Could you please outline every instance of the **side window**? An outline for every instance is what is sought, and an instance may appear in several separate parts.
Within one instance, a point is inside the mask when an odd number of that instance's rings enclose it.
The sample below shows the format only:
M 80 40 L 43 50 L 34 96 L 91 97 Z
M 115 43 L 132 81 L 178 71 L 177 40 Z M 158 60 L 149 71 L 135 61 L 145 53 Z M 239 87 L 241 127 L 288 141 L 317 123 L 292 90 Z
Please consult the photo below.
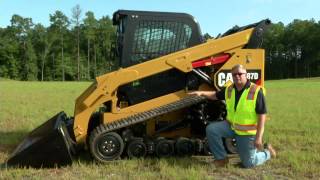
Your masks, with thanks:
M 145 61 L 174 52 L 180 50 L 187 48 L 192 34 L 192 30 L 190 26 L 186 24 L 179 22 L 154 21 L 140 21 L 134 33 L 134 39 L 132 52 L 131 61 L 134 64 Z

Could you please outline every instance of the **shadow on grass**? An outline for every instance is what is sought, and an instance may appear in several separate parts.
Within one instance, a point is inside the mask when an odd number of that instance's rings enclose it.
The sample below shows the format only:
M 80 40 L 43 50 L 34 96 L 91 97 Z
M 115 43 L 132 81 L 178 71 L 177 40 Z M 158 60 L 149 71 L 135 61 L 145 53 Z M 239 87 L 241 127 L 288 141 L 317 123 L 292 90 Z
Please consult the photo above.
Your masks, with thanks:
M 14 150 L 17 146 L 23 139 L 28 133 L 29 132 L 23 131 L 5 132 L 0 131 L 0 160 L 1 158 L 0 165 L 0 169 L 4 169 L 8 167 L 7 166 L 4 161 L 5 161 Z
M 4 132 L 0 131 L 0 152 L 9 152 L 13 151 L 14 148 L 27 136 L 28 132 L 26 131 L 22 131 Z
M 198 156 L 186 157 L 182 157 L 176 156 L 178 157 L 167 158 L 165 159 L 168 164 L 174 166 L 172 167 L 179 166 L 182 168 L 188 168 L 196 166 L 214 166 L 214 160 L 212 156 Z M 232 155 L 228 155 L 229 159 L 229 165 L 233 166 L 234 167 L 241 167 L 239 157 L 235 154 L 230 154 Z
M 151 171 L 159 172 L 162 166 L 170 167 L 174 169 L 178 167 L 182 169 L 186 169 L 196 167 L 211 167 L 215 168 L 213 163 L 214 159 L 210 156 L 189 156 L 183 157 L 177 156 L 173 156 L 166 158 L 159 158 L 155 156 L 147 156 L 143 158 L 134 158 L 132 159 L 125 156 L 120 159 L 107 162 L 103 163 L 99 163 L 92 158 L 88 151 L 81 151 L 78 155 L 73 162 L 75 164 L 79 163 L 79 164 L 91 166 L 91 165 L 106 166 L 112 166 L 116 167 L 123 166 L 130 168 L 130 164 L 139 167 L 143 167 Z M 229 156 L 230 160 L 230 166 L 240 168 L 242 168 L 239 157 L 236 155 Z
M 79 163 L 80 164 L 86 165 L 111 166 L 126 166 L 129 164 L 139 164 L 139 166 L 144 166 L 148 169 L 150 170 L 159 171 L 160 165 L 160 164 L 164 163 L 170 166 L 172 166 L 172 168 L 176 168 L 177 166 L 183 168 L 190 168 L 196 166 L 194 165 L 201 166 L 205 166 L 212 163 L 213 161 L 212 157 L 210 156 L 198 156 L 186 157 L 174 156 L 166 158 L 159 158 L 153 155 L 151 156 L 147 156 L 143 158 L 135 158 L 131 159 L 126 156 L 121 157 L 121 159 L 111 161 L 104 163 L 99 163 L 91 156 L 89 151 L 82 150 L 77 153 L 77 155 L 74 159 L 73 163 L 75 164 Z
M 196 165 L 197 166 L 205 166 L 212 163 L 210 162 L 214 162 L 213 161 L 211 156 L 199 156 L 183 157 L 175 156 L 177 157 L 165 158 L 161 158 L 161 160 L 165 160 L 169 166 L 175 167 L 177 166 L 183 168 L 188 168 L 192 167 Z

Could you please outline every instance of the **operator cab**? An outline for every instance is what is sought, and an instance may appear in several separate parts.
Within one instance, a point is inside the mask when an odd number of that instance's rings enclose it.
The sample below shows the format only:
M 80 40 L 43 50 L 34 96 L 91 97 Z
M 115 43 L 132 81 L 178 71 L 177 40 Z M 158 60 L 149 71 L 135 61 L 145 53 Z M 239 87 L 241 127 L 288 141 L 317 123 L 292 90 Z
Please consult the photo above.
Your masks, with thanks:
M 202 43 L 202 37 L 199 26 L 195 19 L 190 15 L 183 13 L 156 12 L 138 11 L 118 10 L 120 11 L 115 12 L 113 16 L 113 25 L 117 25 L 117 41 L 116 43 L 117 53 L 120 59 L 120 67 L 126 67 L 143 62 L 187 48 Z
M 117 39 L 115 48 L 115 54 L 119 60 L 119 67 L 124 68 L 151 60 L 158 57 L 162 56 L 203 43 L 202 35 L 198 24 L 192 16 L 184 13 L 155 12 L 120 10 L 113 14 L 113 25 L 117 26 Z M 185 88 L 186 84 L 186 74 L 183 73 L 175 69 L 144 78 L 132 83 L 121 86 L 118 90 L 119 96 L 125 96 L 123 97 L 118 97 L 119 99 L 124 98 L 131 105 L 180 90 Z

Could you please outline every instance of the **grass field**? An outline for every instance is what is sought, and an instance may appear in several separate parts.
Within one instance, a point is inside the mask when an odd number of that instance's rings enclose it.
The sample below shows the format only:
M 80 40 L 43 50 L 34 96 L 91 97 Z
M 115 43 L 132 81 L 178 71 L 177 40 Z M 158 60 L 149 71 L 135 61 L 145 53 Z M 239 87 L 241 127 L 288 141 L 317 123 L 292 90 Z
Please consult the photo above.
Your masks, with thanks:
M 217 169 L 213 166 L 211 158 L 205 157 L 174 158 L 164 159 L 144 159 L 122 160 L 102 165 L 93 163 L 86 154 L 74 162 L 72 166 L 49 169 L 0 169 L 0 179 L 98 179 L 224 179 L 320 179 L 320 142 L 320 78 L 308 79 L 266 81 L 268 112 L 268 118 L 265 135 L 265 140 L 272 143 L 278 152 L 278 158 L 271 160 L 262 166 L 251 169 L 243 169 L 235 165 L 239 160 L 236 155 L 231 157 L 233 163 L 227 168 Z M 17 143 L 30 131 L 57 113 L 63 110 L 69 115 L 73 115 L 74 99 L 90 84 L 86 82 L 23 82 L 0 79 L 0 163 L 4 162 Z

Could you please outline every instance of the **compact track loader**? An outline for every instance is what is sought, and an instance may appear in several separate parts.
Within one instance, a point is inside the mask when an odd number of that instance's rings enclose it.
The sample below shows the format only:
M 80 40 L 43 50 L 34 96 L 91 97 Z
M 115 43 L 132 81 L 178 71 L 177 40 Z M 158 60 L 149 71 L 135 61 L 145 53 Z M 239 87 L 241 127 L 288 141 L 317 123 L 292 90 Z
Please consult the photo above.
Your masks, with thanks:
M 210 154 L 205 136 L 205 127 L 209 122 L 223 119 L 226 114 L 224 103 L 220 101 L 208 101 L 202 97 L 186 95 L 188 91 L 199 90 L 219 90 L 227 83 L 232 83 L 230 68 L 236 64 L 243 64 L 247 69 L 249 79 L 259 85 L 264 86 L 264 50 L 260 49 L 263 33 L 271 21 L 267 20 L 241 27 L 235 27 L 214 39 L 204 40 L 200 31 L 199 26 L 193 17 L 187 14 L 181 13 L 152 12 L 119 10 L 113 14 L 113 23 L 117 28 L 117 40 L 112 46 L 111 56 L 119 62 L 120 69 L 97 77 L 95 81 L 76 99 L 74 117 L 69 117 L 62 111 L 29 134 L 17 147 L 6 162 L 8 166 L 50 167 L 71 164 L 74 156 L 82 149 L 89 151 L 93 158 L 99 162 L 105 162 L 124 157 L 134 157 L 155 156 L 159 157 L 178 156 L 205 155 Z M 225 141 L 227 150 L 231 151 L 230 145 L 231 141 Z

